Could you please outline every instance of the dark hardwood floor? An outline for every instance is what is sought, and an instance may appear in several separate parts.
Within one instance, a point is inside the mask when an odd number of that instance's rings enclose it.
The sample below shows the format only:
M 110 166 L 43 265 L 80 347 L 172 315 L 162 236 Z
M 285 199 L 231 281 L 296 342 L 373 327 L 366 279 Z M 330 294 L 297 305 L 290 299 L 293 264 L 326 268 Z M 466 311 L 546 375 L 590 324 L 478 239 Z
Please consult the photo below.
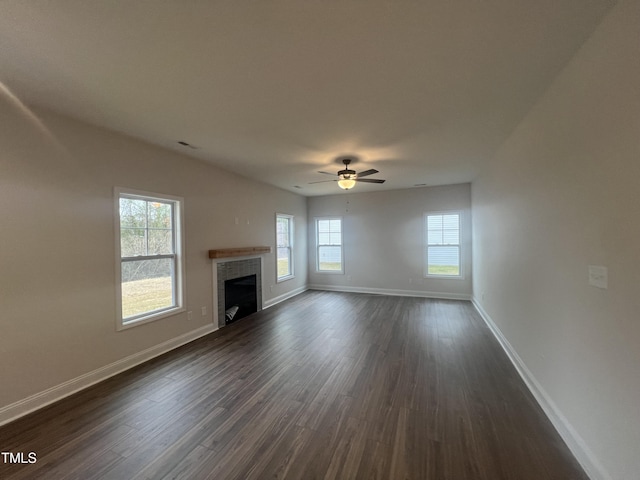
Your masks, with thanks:
M 566 480 L 587 478 L 524 385 L 495 340 L 469 302 L 309 291 L 99 384 L 0 429 L 0 451 L 37 453 L 37 463 L 16 466 L 0 463 L 0 479 L 219 479 L 337 479 Z

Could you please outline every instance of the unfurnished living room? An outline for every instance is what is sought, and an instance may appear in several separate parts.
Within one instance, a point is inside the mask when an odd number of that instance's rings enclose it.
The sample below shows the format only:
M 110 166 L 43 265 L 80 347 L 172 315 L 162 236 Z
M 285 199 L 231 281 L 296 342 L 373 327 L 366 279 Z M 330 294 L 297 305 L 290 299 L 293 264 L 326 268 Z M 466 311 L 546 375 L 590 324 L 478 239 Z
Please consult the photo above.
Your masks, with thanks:
M 640 472 L 640 0 L 298 0 L 231 1 L 3 0 L 0 9 L 0 479 L 244 479 L 635 480 Z

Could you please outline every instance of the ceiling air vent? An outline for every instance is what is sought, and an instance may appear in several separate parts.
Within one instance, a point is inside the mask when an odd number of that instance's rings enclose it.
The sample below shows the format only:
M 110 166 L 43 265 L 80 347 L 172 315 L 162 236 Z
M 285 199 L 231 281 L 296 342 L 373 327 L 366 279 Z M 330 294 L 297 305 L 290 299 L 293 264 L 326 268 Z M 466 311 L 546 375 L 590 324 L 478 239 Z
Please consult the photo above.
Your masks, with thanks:
M 178 141 L 177 143 L 183 146 L 193 149 L 197 149 L 198 148 L 184 141 Z

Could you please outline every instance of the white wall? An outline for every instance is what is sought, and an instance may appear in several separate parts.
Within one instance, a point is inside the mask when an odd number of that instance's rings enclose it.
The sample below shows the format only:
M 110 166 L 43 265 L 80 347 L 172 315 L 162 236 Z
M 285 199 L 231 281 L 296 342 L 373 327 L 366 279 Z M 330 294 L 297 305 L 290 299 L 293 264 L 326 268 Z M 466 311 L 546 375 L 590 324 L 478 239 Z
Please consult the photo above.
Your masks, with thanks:
M 619 3 L 572 60 L 497 154 L 490 167 L 472 184 L 473 226 L 474 297 L 487 316 L 494 322 L 520 361 L 525 373 L 572 448 L 593 478 L 639 479 L 640 460 L 640 2 L 633 0 Z M 606 291 L 588 285 L 587 265 L 607 265 L 610 286 Z
M 47 112 L 36 112 L 33 117 L 6 94 L 0 94 L 0 239 L 0 423 L 52 399 L 65 389 L 53 392 L 47 390 L 98 369 L 102 372 L 66 386 L 67 391 L 98 378 L 116 363 L 178 338 L 212 329 L 212 263 L 206 254 L 213 248 L 265 245 L 275 246 L 275 212 L 295 215 L 297 226 L 296 278 L 279 284 L 275 283 L 275 254 L 264 257 L 265 304 L 306 285 L 306 198 L 234 175 L 190 158 Z M 114 185 L 185 197 L 186 233 L 186 306 L 195 316 L 191 322 L 183 314 L 118 332 L 115 328 L 116 314 L 114 216 Z M 202 307 L 207 307 L 207 316 L 200 316 Z
M 471 239 L 470 184 L 461 184 L 451 186 L 418 188 L 407 190 L 385 191 L 366 193 L 351 192 L 332 196 L 312 197 L 308 199 L 309 235 L 309 283 L 311 287 L 320 288 L 458 298 L 471 298 Z M 458 210 L 463 212 L 463 234 L 462 256 L 464 279 L 444 279 L 424 278 L 423 216 L 425 212 Z M 315 229 L 314 216 L 341 216 L 343 220 L 344 275 L 316 272 Z

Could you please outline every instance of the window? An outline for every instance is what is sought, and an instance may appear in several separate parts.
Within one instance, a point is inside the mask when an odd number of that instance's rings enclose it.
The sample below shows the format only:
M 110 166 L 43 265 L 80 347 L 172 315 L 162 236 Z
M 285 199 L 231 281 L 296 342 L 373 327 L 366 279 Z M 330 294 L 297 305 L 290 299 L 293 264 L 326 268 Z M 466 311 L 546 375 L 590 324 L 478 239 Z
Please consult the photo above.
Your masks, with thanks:
M 342 219 L 338 217 L 331 218 L 316 218 L 317 272 L 343 273 L 343 257 L 342 234 Z
M 426 262 L 426 276 L 453 277 L 461 277 L 460 246 L 460 221 L 461 215 L 457 212 L 449 212 L 438 214 L 425 214 Z
M 182 225 L 181 221 L 183 200 L 180 198 L 130 190 L 116 189 L 117 205 L 117 267 L 119 280 L 118 285 L 119 329 L 154 320 L 182 311 L 183 302 L 182 237 Z
M 277 281 L 282 281 L 293 277 L 293 216 L 281 214 L 276 214 L 276 235 L 277 253 L 276 257 L 277 265 Z

